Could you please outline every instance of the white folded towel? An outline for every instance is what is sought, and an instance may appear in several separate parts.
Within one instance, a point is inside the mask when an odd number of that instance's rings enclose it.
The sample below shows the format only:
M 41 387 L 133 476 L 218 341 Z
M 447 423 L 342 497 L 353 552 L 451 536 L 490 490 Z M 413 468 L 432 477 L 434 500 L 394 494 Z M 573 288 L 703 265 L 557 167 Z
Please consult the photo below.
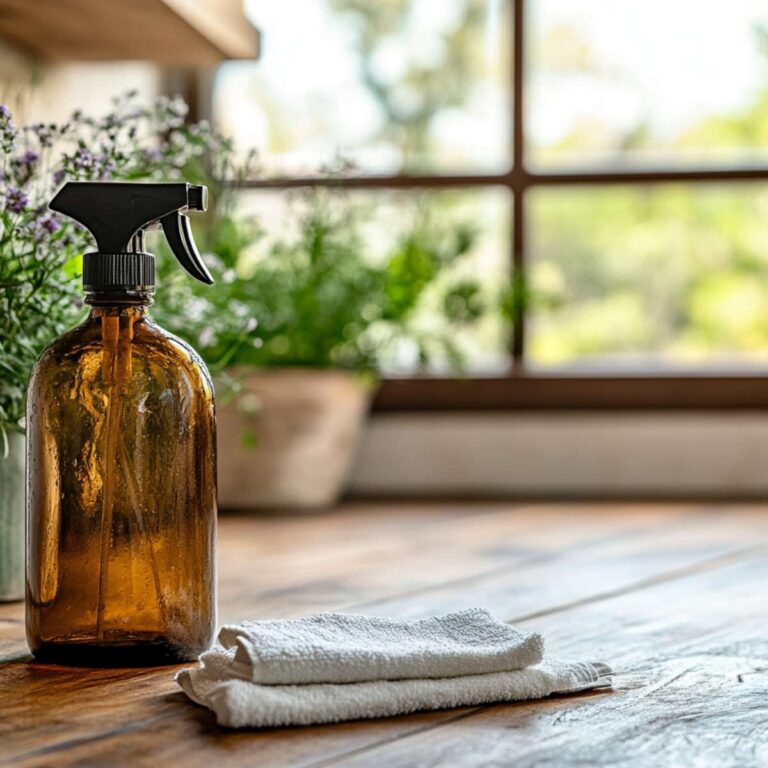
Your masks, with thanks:
M 610 670 L 603 664 L 549 662 L 542 665 L 521 670 L 446 678 L 362 682 L 350 684 L 262 685 L 239 679 L 222 680 L 207 676 L 204 669 L 186 669 L 178 673 L 176 679 L 191 699 L 213 711 L 220 725 L 235 728 L 320 724 L 356 719 L 383 717 L 419 711 L 541 698 L 557 693 L 570 693 L 610 685 Z
M 339 614 L 322 614 L 301 620 L 249 622 L 221 629 L 219 639 L 223 646 L 202 654 L 200 667 L 180 671 L 175 678 L 192 700 L 213 710 L 220 725 L 232 727 L 260 727 L 328 723 L 352 719 L 382 717 L 424 710 L 538 698 L 557 693 L 568 693 L 611 685 L 611 671 L 605 664 L 548 660 L 540 664 L 543 642 L 539 635 L 522 633 L 492 617 L 487 611 L 475 609 L 419 621 L 410 621 Z
M 263 684 L 341 683 L 412 678 L 437 678 L 522 669 L 542 661 L 543 641 L 539 634 L 522 632 L 496 619 L 487 610 L 476 608 L 442 616 L 413 620 L 334 613 L 323 613 L 295 620 L 246 621 L 239 625 L 223 627 L 218 636 L 223 647 L 236 649 L 231 671 L 240 678 Z

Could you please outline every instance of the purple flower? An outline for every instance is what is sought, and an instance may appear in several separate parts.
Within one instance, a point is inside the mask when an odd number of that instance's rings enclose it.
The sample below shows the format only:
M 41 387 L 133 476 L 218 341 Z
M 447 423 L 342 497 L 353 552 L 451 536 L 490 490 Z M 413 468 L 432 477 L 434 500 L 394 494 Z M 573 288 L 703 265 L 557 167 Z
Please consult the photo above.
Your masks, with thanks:
M 99 172 L 96 166 L 97 160 L 91 152 L 82 145 L 70 156 L 64 156 L 65 166 L 69 175 L 78 178 L 91 178 Z
M 162 158 L 162 153 L 160 149 L 154 147 L 152 148 L 144 148 L 142 152 L 145 162 L 159 162 Z
M 58 126 L 52 123 L 47 124 L 40 122 L 27 127 L 26 129 L 32 132 L 36 137 L 42 147 L 50 147 L 58 131 Z
M 83 167 L 89 167 L 93 165 L 94 159 L 92 154 L 87 150 L 80 150 L 76 156 L 76 162 Z
M 109 180 L 117 169 L 117 164 L 113 158 L 106 154 L 99 157 L 98 161 L 101 166 L 101 178 L 104 180 Z
M 11 113 L 5 105 L 0 104 L 0 148 L 3 152 L 7 153 L 13 150 L 17 133 L 11 119 Z
M 37 153 L 30 151 L 26 151 L 23 155 L 13 158 L 11 162 L 18 179 L 23 186 L 32 176 L 39 157 Z
M 27 195 L 22 190 L 15 188 L 10 188 L 7 195 L 6 205 L 6 209 L 17 214 L 22 212 L 27 206 L 29 199 Z
M 40 221 L 40 226 L 46 231 L 50 234 L 52 234 L 59 230 L 61 226 L 60 222 L 51 216 L 44 216 Z
M 53 175 L 53 180 L 55 185 L 59 185 L 63 182 L 66 177 L 66 171 L 62 169 L 58 169 L 60 170 L 55 171 Z

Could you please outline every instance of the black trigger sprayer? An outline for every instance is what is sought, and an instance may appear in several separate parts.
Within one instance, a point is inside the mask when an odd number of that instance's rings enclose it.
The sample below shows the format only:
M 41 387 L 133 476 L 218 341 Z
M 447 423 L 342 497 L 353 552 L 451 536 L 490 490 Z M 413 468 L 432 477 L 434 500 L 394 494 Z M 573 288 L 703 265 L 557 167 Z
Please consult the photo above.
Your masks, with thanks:
M 193 277 L 206 284 L 212 284 L 213 280 L 195 245 L 186 211 L 205 211 L 207 206 L 207 190 L 206 186 L 175 183 L 67 182 L 50 203 L 48 207 L 77 221 L 90 231 L 97 243 L 97 251 L 83 254 L 83 283 L 86 291 L 135 290 L 153 291 L 154 287 L 154 256 L 144 252 L 144 232 L 152 228 L 161 227 L 169 246 L 183 268 Z

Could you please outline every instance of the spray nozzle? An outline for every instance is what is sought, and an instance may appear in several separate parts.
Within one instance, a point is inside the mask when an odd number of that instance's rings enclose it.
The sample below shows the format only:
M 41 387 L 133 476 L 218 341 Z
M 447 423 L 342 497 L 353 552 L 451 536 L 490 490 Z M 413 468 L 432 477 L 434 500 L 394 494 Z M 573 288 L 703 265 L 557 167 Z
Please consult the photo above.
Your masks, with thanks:
M 205 186 L 175 183 L 67 182 L 51 201 L 49 207 L 72 218 L 87 228 L 96 240 L 98 252 L 84 254 L 83 279 L 85 289 L 154 288 L 154 256 L 143 252 L 143 234 L 146 230 L 161 227 L 171 249 L 179 262 L 188 273 L 203 283 L 212 284 L 213 280 L 195 245 L 186 211 L 191 210 L 204 211 L 207 206 L 207 190 Z

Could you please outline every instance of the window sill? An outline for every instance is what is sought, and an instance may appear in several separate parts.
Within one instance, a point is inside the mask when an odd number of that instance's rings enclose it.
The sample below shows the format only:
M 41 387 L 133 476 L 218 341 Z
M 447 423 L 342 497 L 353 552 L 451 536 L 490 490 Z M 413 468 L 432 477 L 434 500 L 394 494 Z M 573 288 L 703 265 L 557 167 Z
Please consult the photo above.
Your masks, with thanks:
M 661 375 L 655 374 L 575 375 L 571 373 L 554 375 L 516 374 L 506 377 L 470 378 L 463 379 L 422 377 L 385 379 L 374 400 L 373 409 L 378 412 L 449 411 L 625 410 L 768 410 L 768 372 L 740 372 L 714 375 L 710 373 Z

